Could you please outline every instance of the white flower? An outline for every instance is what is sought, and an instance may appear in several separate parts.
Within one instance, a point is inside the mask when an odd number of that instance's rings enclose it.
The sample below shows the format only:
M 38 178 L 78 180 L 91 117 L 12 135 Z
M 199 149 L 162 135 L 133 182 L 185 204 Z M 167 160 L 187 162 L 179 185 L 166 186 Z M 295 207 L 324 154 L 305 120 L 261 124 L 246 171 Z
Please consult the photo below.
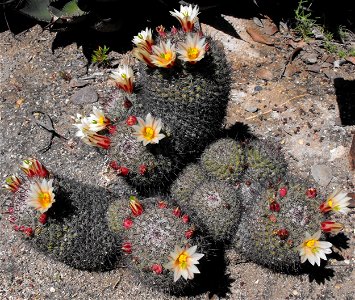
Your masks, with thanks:
M 351 210 L 348 208 L 351 197 L 348 197 L 346 192 L 340 190 L 336 190 L 329 196 L 327 200 L 320 205 L 320 208 L 321 212 L 325 213 L 331 211 L 343 213 L 345 214 Z
M 150 143 L 152 144 L 159 143 L 159 141 L 165 137 L 165 135 L 160 133 L 160 131 L 162 127 L 161 119 L 154 119 L 150 113 L 146 116 L 146 118 L 145 122 L 142 118 L 137 117 L 138 125 L 133 125 L 132 128 L 136 131 L 132 134 L 137 138 L 138 141 L 143 141 L 143 145 L 145 146 Z
M 91 131 L 96 132 L 100 131 L 104 129 L 110 124 L 110 120 L 107 118 L 105 116 L 102 110 L 98 109 L 95 107 L 93 107 L 93 114 L 89 114 L 91 115 L 87 118 L 89 125 L 90 132 Z M 83 122 L 84 118 L 81 118 L 82 122 Z
M 151 54 L 150 52 L 149 52 L 144 48 L 137 47 L 132 50 L 133 56 L 137 58 L 139 60 L 147 64 L 149 66 L 154 67 L 156 66 L 152 63 Z
M 303 263 L 308 260 L 313 266 L 316 263 L 319 267 L 320 265 L 320 259 L 327 260 L 326 255 L 324 254 L 329 254 L 333 251 L 330 249 L 333 245 L 329 242 L 323 241 L 319 241 L 321 235 L 321 231 L 317 232 L 311 236 L 308 232 L 306 232 L 306 236 L 304 240 L 302 241 L 301 245 L 298 246 L 299 254 L 301 257 L 301 263 Z
M 103 135 L 100 135 L 95 132 L 91 130 L 92 126 L 92 124 L 88 118 L 81 118 L 81 123 L 77 124 L 73 124 L 80 130 L 76 133 L 76 136 L 80 137 L 83 142 L 89 145 L 94 146 L 100 147 L 104 149 L 108 149 L 109 148 L 111 144 L 111 139 Z
M 134 74 L 132 68 L 126 65 L 124 65 L 119 67 L 117 71 L 112 71 L 112 73 L 110 76 L 115 82 L 116 86 L 120 88 L 129 93 L 133 93 L 133 88 Z
M 171 40 L 169 39 L 165 42 L 161 41 L 159 45 L 160 46 L 154 45 L 152 48 L 153 53 L 151 56 L 151 60 L 154 65 L 158 67 L 160 67 L 169 68 L 173 66 L 176 58 L 175 46 L 171 44 Z
M 138 35 L 134 37 L 132 41 L 136 46 L 140 48 L 145 48 L 149 53 L 151 50 L 151 46 L 152 46 L 154 42 L 152 36 L 152 30 L 147 27 L 146 29 L 138 33 Z
M 187 38 L 185 43 L 179 43 L 179 47 L 177 51 L 180 55 L 179 54 L 179 59 L 192 63 L 195 63 L 203 58 L 205 54 L 205 46 L 206 48 L 205 38 L 201 38 L 200 39 L 199 34 L 195 33 L 194 35 L 190 34 L 187 35 Z
M 180 11 L 178 11 L 174 9 L 174 12 L 170 11 L 170 14 L 178 19 L 182 27 L 185 32 L 189 32 L 193 30 L 194 26 L 194 23 L 198 20 L 197 16 L 199 13 L 199 9 L 197 5 L 193 8 L 192 5 L 186 6 L 181 5 L 180 7 Z
M 28 194 L 27 203 L 29 206 L 34 207 L 34 208 L 42 213 L 46 212 L 52 205 L 55 201 L 55 195 L 53 192 L 53 187 L 52 185 L 53 181 L 52 179 L 47 181 L 47 179 L 43 179 L 42 182 L 35 182 L 31 184 L 29 190 Z
M 201 273 L 195 265 L 199 264 L 199 260 L 205 255 L 200 253 L 196 253 L 197 246 L 193 246 L 189 248 L 182 248 L 176 245 L 174 251 L 170 253 L 169 257 L 169 261 L 164 267 L 167 269 L 174 271 L 174 283 L 182 276 L 185 280 L 194 278 L 194 274 Z

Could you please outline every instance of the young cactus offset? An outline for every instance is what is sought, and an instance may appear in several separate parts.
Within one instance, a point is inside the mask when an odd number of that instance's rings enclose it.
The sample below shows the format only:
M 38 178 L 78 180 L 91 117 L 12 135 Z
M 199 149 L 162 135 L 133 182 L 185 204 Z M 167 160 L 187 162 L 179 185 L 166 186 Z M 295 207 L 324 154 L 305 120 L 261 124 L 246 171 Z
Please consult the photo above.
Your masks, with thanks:
M 188 201 L 182 201 L 181 204 L 182 208 L 197 219 L 200 225 L 207 229 L 207 231 L 213 240 L 218 241 L 228 242 L 232 236 L 233 236 L 238 225 L 241 212 L 240 204 L 241 200 L 236 189 L 232 186 L 222 182 L 208 180 L 198 187 L 190 197 Z
M 321 228 L 321 223 L 324 216 L 320 213 L 319 206 L 320 202 L 319 197 L 310 197 L 307 192 L 310 189 L 307 183 L 300 182 L 290 177 L 288 181 L 284 181 L 272 187 L 266 189 L 261 187 L 258 192 L 253 207 L 242 216 L 234 242 L 236 249 L 254 262 L 278 271 L 289 272 L 299 272 L 302 268 L 298 246 L 301 244 L 305 236 L 305 232 L 312 234 L 318 232 Z
M 189 288 L 196 283 L 195 274 L 200 273 L 200 269 L 199 264 L 205 264 L 205 256 L 208 250 L 207 244 L 204 240 L 197 228 L 191 221 L 190 217 L 182 212 L 179 207 L 173 207 L 166 201 L 161 198 L 149 198 L 139 201 L 136 197 L 132 196 L 129 201 L 131 213 L 126 216 L 125 220 L 122 224 L 123 232 L 122 250 L 126 255 L 127 264 L 138 277 L 140 281 L 144 283 L 148 286 L 172 293 L 180 293 Z
M 245 167 L 245 158 L 242 145 L 238 142 L 230 138 L 224 138 L 220 139 L 209 146 L 205 149 L 201 157 L 201 164 L 208 174 L 213 177 L 219 180 L 225 181 L 229 183 L 234 183 L 240 179 Z

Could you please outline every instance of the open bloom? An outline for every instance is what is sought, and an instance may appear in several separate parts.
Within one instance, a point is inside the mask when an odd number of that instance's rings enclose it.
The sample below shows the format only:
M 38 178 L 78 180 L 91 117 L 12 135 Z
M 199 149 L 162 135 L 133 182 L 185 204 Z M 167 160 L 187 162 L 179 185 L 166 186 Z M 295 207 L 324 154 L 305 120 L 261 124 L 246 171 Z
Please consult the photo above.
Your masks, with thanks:
M 169 262 L 163 267 L 174 271 L 174 283 L 182 276 L 185 280 L 194 278 L 194 274 L 201 273 L 195 265 L 199 264 L 199 260 L 205 255 L 200 253 L 196 253 L 197 246 L 193 246 L 189 248 L 184 247 L 184 249 L 176 245 L 174 251 L 170 253 L 169 258 Z
M 344 227 L 342 224 L 332 221 L 325 221 L 321 223 L 321 229 L 323 232 L 336 234 L 340 232 Z
M 305 238 L 302 242 L 301 245 L 298 246 L 299 254 L 301 257 L 301 263 L 303 263 L 308 260 L 313 266 L 316 263 L 319 267 L 320 265 L 320 259 L 328 260 L 327 259 L 325 254 L 329 254 L 333 251 L 330 249 L 333 245 L 329 242 L 323 241 L 319 241 L 321 235 L 321 231 L 319 231 L 314 234 L 311 236 L 307 231 L 306 234 Z
M 5 180 L 5 185 L 4 183 L 3 188 L 8 190 L 14 193 L 18 190 L 21 184 L 21 181 L 17 176 L 13 175 L 8 177 Z
M 165 135 L 160 133 L 161 127 L 162 127 L 161 120 L 161 119 L 154 119 L 150 113 L 146 116 L 146 118 L 145 122 L 142 118 L 138 117 L 137 119 L 138 121 L 138 125 L 133 125 L 132 128 L 136 131 L 132 134 L 137 138 L 138 141 L 142 141 L 144 146 L 145 146 L 150 143 L 154 144 L 155 143 L 159 143 L 159 141 L 165 137 Z
M 138 33 L 138 35 L 134 37 L 132 41 L 138 48 L 142 48 L 148 50 L 146 51 L 151 52 L 151 48 L 154 42 L 152 36 L 152 30 L 147 27 L 146 29 Z
M 43 179 L 42 182 L 38 181 L 31 184 L 28 194 L 27 203 L 29 206 L 34 207 L 34 208 L 42 213 L 46 212 L 52 205 L 55 201 L 55 195 L 53 192 L 53 185 L 52 187 L 53 180 L 51 179 L 52 180 Z
M 350 210 L 348 207 L 351 197 L 347 197 L 347 193 L 344 192 L 340 190 L 336 190 L 329 196 L 327 200 L 320 205 L 320 208 L 321 212 L 325 213 L 331 211 L 338 212 L 346 214 Z
M 179 54 L 179 59 L 183 60 L 194 64 L 195 63 L 203 58 L 206 52 L 206 47 L 205 38 L 200 38 L 199 34 L 195 33 L 194 35 L 190 34 L 187 35 L 187 38 L 185 43 L 179 43 L 179 47 L 177 51 Z
M 89 130 L 95 132 L 96 132 L 100 131 L 104 129 L 110 124 L 110 120 L 107 118 L 105 116 L 102 110 L 99 109 L 94 106 L 93 109 L 93 114 L 89 114 L 91 115 L 87 118 L 89 125 Z M 82 123 L 84 121 L 85 123 L 85 118 L 83 118 L 81 119 Z
M 158 67 L 169 68 L 173 66 L 175 62 L 176 57 L 175 46 L 172 44 L 170 39 L 169 39 L 165 42 L 161 41 L 159 45 L 153 45 L 152 50 L 151 60 L 154 65 Z
M 45 178 L 49 176 L 49 172 L 48 171 L 37 159 L 31 158 L 23 161 L 22 165 L 20 167 L 23 172 L 30 178 L 36 176 L 40 177 Z
M 196 4 L 193 8 L 192 5 L 186 6 L 180 5 L 180 11 L 178 11 L 174 9 L 174 12 L 170 11 L 170 14 L 178 19 L 182 27 L 185 32 L 189 32 L 193 30 L 194 27 L 194 23 L 198 20 L 197 16 L 199 13 L 199 9 L 197 5 Z
M 76 136 L 80 137 L 83 142 L 89 145 L 94 146 L 100 147 L 104 149 L 108 149 L 109 148 L 111 144 L 111 139 L 103 135 L 100 135 L 95 132 L 91 130 L 91 124 L 90 124 L 88 119 L 84 118 L 80 124 L 74 124 L 79 130 L 76 134 Z
M 114 80 L 117 87 L 120 88 L 128 93 L 132 93 L 133 92 L 133 88 L 134 74 L 132 68 L 126 65 L 124 65 L 119 67 L 117 71 L 112 71 L 112 73 L 109 77 Z

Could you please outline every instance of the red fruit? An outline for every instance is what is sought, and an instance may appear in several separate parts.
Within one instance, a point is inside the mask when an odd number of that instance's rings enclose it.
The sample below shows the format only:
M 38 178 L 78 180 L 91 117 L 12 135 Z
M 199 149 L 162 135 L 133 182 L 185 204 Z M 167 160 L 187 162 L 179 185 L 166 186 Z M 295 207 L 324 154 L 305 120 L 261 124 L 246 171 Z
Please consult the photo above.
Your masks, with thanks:
M 127 98 L 126 97 L 123 103 L 124 108 L 128 109 L 132 107 L 133 103 L 132 105 L 132 102 Z
M 111 161 L 109 164 L 109 166 L 115 170 L 118 170 L 120 168 L 117 162 L 115 161 Z
M 117 126 L 113 125 L 111 125 L 106 128 L 108 128 L 108 132 L 111 134 L 114 134 L 117 130 Z
M 287 188 L 285 187 L 283 187 L 279 189 L 279 193 L 280 197 L 285 197 L 287 194 Z
M 132 252 L 132 246 L 130 242 L 124 242 L 122 245 L 122 250 L 126 253 L 128 254 Z
M 139 174 L 143 176 L 147 171 L 147 166 L 143 164 L 139 166 Z
M 29 227 L 28 227 L 23 230 L 24 234 L 25 234 L 30 237 L 31 236 L 33 235 L 33 229 Z
M 123 225 L 125 229 L 128 229 L 132 227 L 133 223 L 134 222 L 130 219 L 128 218 L 124 220 Z
M 157 205 L 159 209 L 160 208 L 166 208 L 168 206 L 167 202 L 163 201 L 158 201 Z
M 156 274 L 161 274 L 163 270 L 162 266 L 159 264 L 153 264 L 151 268 L 152 271 Z
M 173 214 L 177 217 L 180 217 L 181 213 L 181 209 L 178 207 L 177 207 L 173 210 Z
M 270 203 L 269 209 L 272 211 L 277 212 L 281 211 L 280 210 L 280 204 L 275 201 L 271 202 L 273 203 Z
M 270 221 L 274 223 L 278 222 L 277 221 L 277 220 L 276 216 L 272 214 L 272 215 L 269 216 Z
M 127 176 L 129 172 L 129 169 L 123 166 L 119 166 L 121 167 L 118 167 L 117 171 L 119 175 L 123 176 Z
M 189 221 L 189 216 L 185 214 L 185 215 L 182 216 L 182 220 L 184 223 L 188 223 Z
M 309 188 L 306 192 L 306 196 L 309 198 L 315 198 L 317 196 L 317 192 L 315 188 Z
M 288 238 L 289 234 L 288 230 L 284 229 L 279 229 L 281 230 L 278 230 L 277 234 L 280 238 L 282 240 L 286 240 Z
M 132 126 L 136 124 L 137 123 L 137 119 L 136 116 L 129 116 L 126 121 L 126 123 L 128 126 Z
M 189 230 L 185 231 L 185 237 L 188 239 L 192 238 L 194 234 L 194 231 L 196 230 L 192 229 L 187 229 Z
M 39 219 L 38 219 L 40 223 L 44 225 L 47 221 L 48 217 L 46 213 L 42 213 L 39 217 Z

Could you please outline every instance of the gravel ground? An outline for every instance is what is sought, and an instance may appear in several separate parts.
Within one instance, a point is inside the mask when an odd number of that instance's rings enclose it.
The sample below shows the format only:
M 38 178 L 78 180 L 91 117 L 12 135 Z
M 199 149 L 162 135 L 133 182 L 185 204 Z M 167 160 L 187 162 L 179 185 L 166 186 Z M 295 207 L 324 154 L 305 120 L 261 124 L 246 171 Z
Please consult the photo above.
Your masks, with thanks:
M 233 82 L 226 123 L 226 127 L 238 122 L 256 136 L 271 138 L 281 145 L 293 173 L 297 176 L 310 179 L 327 194 L 338 185 L 349 191 L 354 191 L 355 175 L 350 169 L 348 155 L 355 127 L 354 106 L 343 107 L 343 96 L 354 94 L 354 89 L 344 92 L 337 82 L 355 82 L 355 66 L 348 62 L 335 69 L 331 63 L 321 68 L 319 72 L 308 71 L 307 55 L 317 53 L 318 63 L 323 62 L 325 52 L 315 44 L 305 46 L 296 59 L 283 71 L 288 58 L 293 49 L 289 44 L 290 37 L 286 33 L 274 35 L 275 45 L 270 46 L 254 42 L 244 29 L 251 25 L 251 21 L 226 17 L 243 39 L 237 39 L 206 25 L 202 28 L 222 42 L 233 69 Z M 78 112 L 89 113 L 93 107 L 91 103 L 74 104 L 71 97 L 79 89 L 71 79 L 89 77 L 84 81 L 96 91 L 99 103 L 105 103 L 113 87 L 107 81 L 109 70 L 89 67 L 80 47 L 74 44 L 51 51 L 54 34 L 36 26 L 14 37 L 8 32 L 0 33 L 0 142 L 1 163 L 0 177 L 2 181 L 15 171 L 22 158 L 36 156 L 51 170 L 60 175 L 75 179 L 79 182 L 105 187 L 111 182 L 110 173 L 105 166 L 105 156 L 75 139 L 72 117 Z M 110 272 L 99 273 L 76 270 L 35 251 L 15 234 L 4 217 L 0 221 L 0 299 L 175 299 L 139 284 L 123 265 Z M 344 233 L 348 239 L 344 249 L 336 249 L 326 269 L 316 268 L 314 275 L 291 276 L 277 273 L 248 262 L 231 250 L 226 253 L 229 263 L 225 276 L 218 284 L 200 295 L 182 298 L 191 299 L 354 299 L 354 213 L 339 218 L 345 226 Z M 43 154 L 40 150 L 46 146 L 50 138 L 50 134 L 33 123 L 30 113 L 34 110 L 44 111 L 51 117 L 58 132 L 69 140 L 54 138 L 52 148 Z M 111 57 L 118 60 L 122 58 L 121 54 L 111 53 Z M 1 200 L 7 199 L 6 193 L 1 191 Z M 212 269 L 209 276 L 215 276 Z

